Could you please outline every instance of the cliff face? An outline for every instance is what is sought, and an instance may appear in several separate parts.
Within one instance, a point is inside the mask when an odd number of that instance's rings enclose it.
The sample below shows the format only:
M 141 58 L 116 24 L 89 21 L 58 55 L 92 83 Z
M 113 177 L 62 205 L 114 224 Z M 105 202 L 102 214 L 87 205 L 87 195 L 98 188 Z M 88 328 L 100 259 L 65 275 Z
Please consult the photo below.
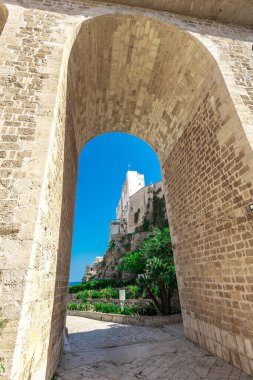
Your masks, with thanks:
M 122 257 L 129 251 L 137 250 L 141 243 L 149 234 L 149 232 L 136 232 L 138 233 L 128 234 L 115 235 L 113 240 L 109 241 L 109 247 L 105 254 L 104 258 L 102 262 L 97 265 L 96 279 L 106 279 L 129 280 L 135 278 L 135 276 L 129 273 L 118 271 L 118 265 L 120 264 Z
M 119 271 L 118 268 L 122 258 L 127 252 L 137 250 L 144 239 L 148 237 L 153 226 L 162 228 L 168 224 L 165 201 L 162 189 L 161 183 L 148 186 L 140 190 L 129 198 L 129 208 L 128 219 L 125 223 L 121 225 L 119 230 L 114 233 L 111 228 L 110 240 L 109 245 L 103 260 L 97 267 L 96 278 L 103 279 L 108 279 L 129 280 L 135 277 L 135 276 L 129 273 Z
M 134 278 L 133 274 L 118 271 L 118 267 L 122 258 L 127 252 L 138 249 L 142 241 L 147 237 L 154 226 L 161 228 L 168 225 L 167 215 L 164 194 L 161 182 L 147 186 L 145 186 L 144 176 L 136 172 L 127 171 L 126 180 L 123 187 L 121 197 L 116 212 L 117 220 L 110 222 L 110 236 L 108 248 L 103 258 L 98 257 L 93 264 L 86 267 L 86 271 L 83 278 L 84 283 L 91 278 L 98 279 L 111 279 L 126 280 Z
M 104 257 L 102 256 L 97 256 L 94 261 L 91 265 L 87 265 L 85 271 L 84 275 L 82 279 L 82 282 L 87 282 L 89 279 L 94 278 L 96 277 L 97 273 L 97 268 L 101 262 L 102 262 Z

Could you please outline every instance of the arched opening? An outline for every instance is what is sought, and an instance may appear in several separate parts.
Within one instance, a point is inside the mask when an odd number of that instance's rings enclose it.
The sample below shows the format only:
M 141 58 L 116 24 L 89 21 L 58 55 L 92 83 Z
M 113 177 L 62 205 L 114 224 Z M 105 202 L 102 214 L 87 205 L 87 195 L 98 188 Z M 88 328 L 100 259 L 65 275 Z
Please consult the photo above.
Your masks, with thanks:
M 3 30 L 8 17 L 8 11 L 5 5 L 4 4 L 0 4 L 0 36 Z
M 145 287 L 139 283 L 138 273 L 129 270 L 122 271 L 119 267 L 128 252 L 137 250 L 144 239 L 150 238 L 156 226 L 157 236 L 166 236 L 169 243 L 168 223 L 161 181 L 161 170 L 157 156 L 150 146 L 138 138 L 125 133 L 114 132 L 97 136 L 86 144 L 79 156 L 77 189 L 71 260 L 70 281 L 79 281 L 70 290 L 67 308 L 70 315 L 77 306 L 77 310 L 88 310 L 95 316 L 94 311 L 109 310 L 120 318 L 119 288 L 124 288 L 127 298 L 124 304 L 123 314 L 126 322 L 127 315 L 136 320 L 142 318 L 148 322 L 153 318 L 161 319 L 166 317 L 153 317 L 162 313 L 152 300 Z M 64 378 L 74 377 L 71 356 L 78 350 L 78 355 L 87 356 L 92 351 L 93 361 L 96 357 L 96 351 L 103 348 L 104 354 L 113 347 L 118 353 L 117 357 L 123 357 L 126 350 L 132 351 L 140 340 L 147 352 L 151 339 L 162 340 L 162 345 L 168 336 L 162 329 L 151 327 L 124 325 L 80 318 L 68 315 L 66 321 L 70 350 L 62 359 L 69 369 L 64 369 Z M 171 307 L 172 320 L 181 322 L 178 295 L 175 282 L 171 287 L 172 298 L 169 303 Z M 163 305 L 159 291 L 160 283 L 152 278 L 152 293 L 159 306 Z M 182 332 L 182 323 L 172 327 Z M 84 323 L 83 327 L 75 323 L 75 318 Z M 171 256 L 159 258 L 163 263 Z M 152 258 L 158 254 L 153 251 L 149 253 Z M 61 377 L 61 371 L 58 367 L 57 374 Z M 110 318 L 110 314 L 104 314 L 104 318 Z M 84 276 L 84 283 L 79 284 Z M 110 378 L 109 373 L 103 376 Z M 162 256 L 167 253 L 163 249 Z M 162 353 L 156 352 L 157 357 Z M 88 369 L 82 373 L 89 373 Z M 73 330 L 78 326 L 78 331 Z M 173 279 L 175 274 L 173 269 Z
M 81 282 L 85 272 L 85 267 L 92 264 L 98 256 L 104 256 L 108 248 L 109 239 L 116 239 L 110 236 L 110 226 L 111 222 L 119 223 L 116 212 L 121 196 L 128 171 L 133 172 L 130 181 L 131 193 L 127 195 L 127 199 L 136 193 L 135 197 L 128 199 L 127 214 L 128 223 L 126 232 L 120 225 L 118 230 L 113 231 L 112 235 L 134 233 L 140 227 L 145 215 L 150 222 L 161 228 L 163 220 L 158 220 L 159 215 L 153 217 L 153 212 L 159 211 L 153 209 L 153 194 L 152 190 L 156 191 L 154 184 L 161 182 L 161 170 L 157 156 L 150 146 L 140 139 L 128 134 L 115 132 L 101 135 L 91 140 L 84 148 L 79 156 L 77 189 L 71 260 L 70 282 Z M 118 260 L 114 257 L 112 278 L 118 279 L 117 266 L 124 247 L 122 245 Z M 110 275 L 105 269 L 98 278 L 106 278 Z M 137 220 L 133 221 L 135 213 L 139 208 Z M 162 190 L 156 194 L 162 198 Z M 140 182 L 136 182 L 140 173 Z M 124 219 L 122 215 L 122 224 Z M 114 255 L 117 253 L 115 249 Z
M 163 181 L 172 234 L 185 332 L 187 337 L 225 360 L 251 374 L 250 352 L 245 349 L 241 355 L 238 341 L 242 339 L 243 347 L 247 347 L 252 329 L 252 307 L 250 295 L 243 282 L 251 282 L 246 262 L 252 253 L 252 230 L 246 206 L 250 198 L 251 172 L 247 157 L 251 151 L 235 108 L 216 61 L 205 47 L 189 33 L 184 32 L 174 26 L 146 17 L 114 14 L 95 18 L 82 23 L 70 38 L 66 47 L 57 101 L 58 105 L 55 117 L 56 128 L 53 132 L 52 177 L 49 182 L 48 217 L 45 235 L 50 233 L 47 256 L 56 251 L 48 284 L 55 283 L 52 315 L 43 321 L 46 332 L 50 327 L 47 378 L 54 372 L 60 354 L 65 321 L 65 305 L 68 281 L 78 156 L 85 144 L 94 137 L 106 132 L 120 131 L 138 136 L 152 146 L 157 153 L 162 167 Z M 42 362 L 39 346 L 36 352 L 31 349 L 24 362 L 28 367 L 32 357 Z M 28 334 L 29 338 L 36 329 L 36 322 Z

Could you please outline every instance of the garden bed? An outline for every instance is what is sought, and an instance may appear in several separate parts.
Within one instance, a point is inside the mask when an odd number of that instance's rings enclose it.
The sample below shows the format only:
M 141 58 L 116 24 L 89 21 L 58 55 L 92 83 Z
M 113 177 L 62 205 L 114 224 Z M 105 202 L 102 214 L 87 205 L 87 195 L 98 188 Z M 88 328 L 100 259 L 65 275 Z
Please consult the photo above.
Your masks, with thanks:
M 128 315 L 124 315 L 104 313 L 91 311 L 68 310 L 66 315 L 73 316 L 77 316 L 91 319 L 104 321 L 109 322 L 113 322 L 123 324 L 135 325 L 142 326 L 146 326 L 161 327 L 165 325 L 178 323 L 182 323 L 182 318 L 181 314 L 176 314 L 165 316 L 150 316 Z

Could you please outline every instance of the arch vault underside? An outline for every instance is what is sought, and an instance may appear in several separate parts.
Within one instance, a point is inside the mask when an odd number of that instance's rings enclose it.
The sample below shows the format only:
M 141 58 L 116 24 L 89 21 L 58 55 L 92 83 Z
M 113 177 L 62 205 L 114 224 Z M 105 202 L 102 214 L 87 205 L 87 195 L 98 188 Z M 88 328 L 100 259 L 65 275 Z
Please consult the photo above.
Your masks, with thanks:
M 50 7 L 32 2 L 10 2 L 6 2 L 9 14 L 0 39 L 1 49 L 1 99 L 0 183 L 1 295 L 4 317 L 8 321 L 2 332 L 0 354 L 5 362 L 7 379 L 50 379 L 56 368 L 62 348 L 70 256 L 78 156 L 85 144 L 92 138 L 106 132 L 119 131 L 130 133 L 143 139 L 153 147 L 160 159 L 173 242 L 185 332 L 187 337 L 247 373 L 253 374 L 253 246 L 252 217 L 253 189 L 252 116 L 253 111 L 252 72 L 252 28 L 244 26 L 223 25 L 214 21 L 194 19 L 190 17 L 95 2 L 71 2 L 64 7 L 55 0 Z

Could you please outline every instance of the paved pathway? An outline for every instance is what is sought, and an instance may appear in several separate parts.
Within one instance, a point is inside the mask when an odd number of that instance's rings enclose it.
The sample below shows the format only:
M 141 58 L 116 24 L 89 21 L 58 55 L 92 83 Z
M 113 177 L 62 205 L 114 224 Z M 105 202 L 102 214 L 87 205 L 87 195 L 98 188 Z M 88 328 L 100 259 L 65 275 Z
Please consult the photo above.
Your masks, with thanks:
M 170 325 L 160 328 L 132 326 L 92 320 L 80 317 L 67 316 L 67 325 L 69 332 L 69 351 L 64 354 L 59 366 L 57 380 L 134 380 L 138 379 L 151 380 L 253 380 L 250 376 L 245 375 L 233 367 L 185 339 L 182 324 Z

